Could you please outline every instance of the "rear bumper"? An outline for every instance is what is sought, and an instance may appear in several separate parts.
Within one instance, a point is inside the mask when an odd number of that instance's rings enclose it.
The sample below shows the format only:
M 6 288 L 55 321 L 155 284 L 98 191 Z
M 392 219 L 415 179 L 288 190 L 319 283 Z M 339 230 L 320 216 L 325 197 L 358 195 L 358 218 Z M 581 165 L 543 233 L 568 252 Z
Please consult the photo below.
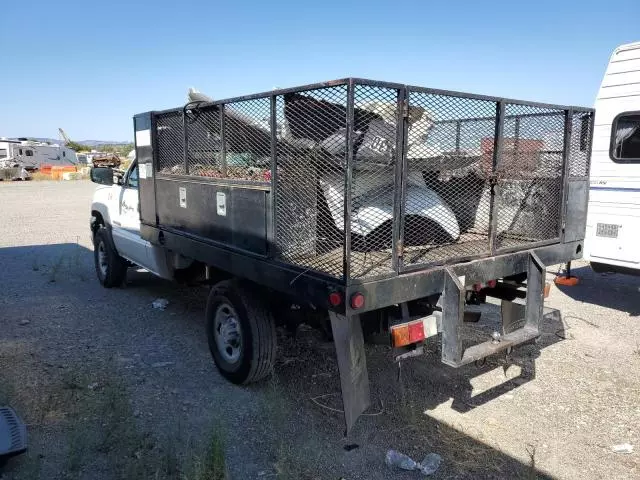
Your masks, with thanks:
M 372 282 L 352 283 L 346 288 L 346 298 L 351 298 L 357 291 L 365 296 L 365 306 L 357 311 L 348 309 L 347 314 L 358 314 L 401 303 L 422 298 L 443 292 L 448 269 L 466 286 L 506 277 L 528 271 L 530 254 L 535 254 L 544 265 L 554 265 L 581 258 L 583 249 L 583 241 L 577 241 L 566 243 L 556 244 L 452 265 L 447 267 L 443 266 L 404 274 Z

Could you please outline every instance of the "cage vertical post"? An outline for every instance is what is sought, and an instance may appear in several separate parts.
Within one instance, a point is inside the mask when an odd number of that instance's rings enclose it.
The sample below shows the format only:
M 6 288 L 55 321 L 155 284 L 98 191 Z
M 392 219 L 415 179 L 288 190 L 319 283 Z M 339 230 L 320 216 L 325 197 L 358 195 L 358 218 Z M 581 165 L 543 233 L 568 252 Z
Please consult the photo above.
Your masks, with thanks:
M 352 184 L 354 153 L 354 144 L 353 140 L 354 130 L 354 97 L 355 89 L 353 79 L 349 79 L 347 91 L 346 127 L 346 152 L 344 204 L 344 231 L 343 268 L 343 275 L 345 283 L 349 284 L 351 275 L 350 269 L 351 247 L 352 188 Z
M 505 104 L 503 100 L 496 102 L 496 112 L 495 129 L 492 162 L 490 177 L 491 186 L 491 190 L 489 212 L 489 248 L 491 255 L 495 255 L 497 236 L 497 224 L 498 216 L 496 198 L 499 192 L 500 186 L 498 171 L 498 167 L 502 151 L 505 110 Z
M 397 274 L 399 270 L 399 265 L 402 254 L 403 245 L 401 239 L 402 208 L 403 202 L 402 192 L 403 188 L 403 171 L 404 147 L 406 139 L 405 132 L 405 123 L 407 119 L 405 115 L 405 108 L 407 105 L 407 92 L 406 88 L 397 88 L 396 135 L 396 141 L 394 159 L 395 163 L 394 167 L 394 203 L 392 233 L 392 258 L 391 260 L 393 272 Z
M 563 145 L 563 164 L 562 173 L 563 177 L 562 181 L 563 189 L 562 194 L 561 223 L 561 231 L 560 233 L 562 242 L 565 240 L 565 234 L 566 216 L 568 197 L 568 185 L 570 173 L 570 160 L 571 144 L 573 115 L 573 109 L 570 108 L 565 111 L 565 123 Z
M 183 108 L 182 116 L 183 138 L 183 154 L 184 170 L 186 175 L 189 175 L 188 146 L 188 141 L 187 118 L 187 112 L 186 108 L 188 105 Z
M 276 95 L 270 95 L 270 119 L 269 119 L 271 139 L 270 152 L 271 157 L 270 168 L 271 171 L 270 186 L 267 215 L 268 220 L 267 229 L 267 239 L 268 243 L 267 247 L 268 255 L 274 257 L 277 253 L 275 247 L 276 211 L 276 190 L 277 182 L 276 178 L 277 174 L 277 149 L 278 151 L 277 140 Z
M 220 167 L 222 176 L 225 178 L 227 177 L 227 167 L 226 144 L 226 136 L 225 132 L 226 128 L 225 113 L 225 104 L 220 104 L 219 108 L 220 112 Z
M 400 112 L 401 118 L 400 127 L 402 128 L 401 133 L 402 143 L 398 160 L 400 173 L 399 180 L 395 188 L 399 190 L 399 218 L 397 219 L 399 232 L 397 246 L 397 260 L 398 272 L 404 269 L 405 226 L 406 198 L 406 190 L 408 170 L 408 162 L 407 157 L 409 141 L 408 142 L 409 128 L 409 123 L 408 119 L 411 106 L 411 92 L 406 86 L 401 89 L 403 98 Z

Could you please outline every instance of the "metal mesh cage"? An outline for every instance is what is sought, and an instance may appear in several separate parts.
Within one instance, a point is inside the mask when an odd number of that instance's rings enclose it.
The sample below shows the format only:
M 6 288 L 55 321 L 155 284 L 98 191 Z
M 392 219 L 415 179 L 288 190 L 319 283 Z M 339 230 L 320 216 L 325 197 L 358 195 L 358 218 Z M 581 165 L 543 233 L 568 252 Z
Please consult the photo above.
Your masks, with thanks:
M 593 130 L 593 112 L 574 112 L 572 116 L 572 131 L 569 154 L 569 177 L 587 177 L 589 173 L 589 165 L 591 145 Z
M 265 190 L 265 242 L 271 242 L 265 250 L 283 262 L 339 278 L 370 279 L 432 265 L 440 265 L 561 240 L 565 176 L 582 181 L 587 178 L 593 129 L 593 111 L 549 106 L 362 80 L 340 81 L 247 97 L 242 100 L 194 105 L 156 115 L 156 165 L 160 174 L 223 178 L 228 180 L 197 183 Z
M 495 199 L 497 220 L 496 227 L 496 248 L 507 249 L 558 238 L 560 234 L 563 191 L 563 168 L 565 117 L 565 111 L 527 105 L 508 103 L 505 107 L 505 115 L 502 140 L 495 172 L 498 180 Z
M 157 171 L 169 174 L 185 174 L 184 161 L 184 139 L 183 114 L 179 110 L 160 114 L 156 118 L 157 142 Z
M 496 125 L 496 103 L 492 101 L 417 91 L 409 93 L 409 127 L 406 150 L 406 190 L 404 194 L 404 265 L 442 263 L 450 259 L 481 255 L 489 252 L 490 189 L 489 181 L 492 168 L 491 152 L 484 151 L 486 140 L 492 148 Z
M 347 114 L 347 87 L 344 85 L 281 95 L 276 98 L 276 121 L 279 126 L 276 176 L 275 225 L 275 243 L 281 258 L 293 264 L 335 276 L 343 276 L 345 225 L 344 215 Z

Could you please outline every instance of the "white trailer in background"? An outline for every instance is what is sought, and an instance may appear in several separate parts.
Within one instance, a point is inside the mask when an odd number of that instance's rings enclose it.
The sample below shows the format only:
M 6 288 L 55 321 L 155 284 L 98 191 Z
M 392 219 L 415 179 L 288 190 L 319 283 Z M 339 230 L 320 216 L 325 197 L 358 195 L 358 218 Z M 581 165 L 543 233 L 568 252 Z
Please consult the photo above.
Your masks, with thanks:
M 13 164 L 17 164 L 28 170 L 33 170 L 38 169 L 43 165 L 63 166 L 66 165 L 76 165 L 78 162 L 75 151 L 63 145 L 32 141 L 25 139 L 12 139 L 0 138 L 0 161 L 9 162 Z
M 615 271 L 623 273 L 640 274 L 640 166 L 640 41 L 616 48 L 611 57 L 595 103 L 596 114 L 591 161 L 589 199 L 585 243 L 585 257 L 596 271 Z

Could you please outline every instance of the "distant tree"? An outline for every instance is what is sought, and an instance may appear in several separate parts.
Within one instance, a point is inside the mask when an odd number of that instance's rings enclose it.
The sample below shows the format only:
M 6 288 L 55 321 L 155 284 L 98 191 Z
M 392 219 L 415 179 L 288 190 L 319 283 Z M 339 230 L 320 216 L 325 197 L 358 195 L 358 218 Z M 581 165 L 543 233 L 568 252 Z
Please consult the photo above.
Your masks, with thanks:
M 134 148 L 134 144 L 132 143 L 128 143 L 130 144 L 123 145 L 121 148 L 121 152 L 123 156 L 127 156 Z
M 77 152 L 84 151 L 90 151 L 90 147 L 83 145 L 73 141 L 65 142 L 65 146 Z
M 110 145 L 102 145 L 97 147 L 100 151 L 117 154 L 117 155 L 125 157 L 132 151 L 134 147 L 133 143 L 128 144 Z

